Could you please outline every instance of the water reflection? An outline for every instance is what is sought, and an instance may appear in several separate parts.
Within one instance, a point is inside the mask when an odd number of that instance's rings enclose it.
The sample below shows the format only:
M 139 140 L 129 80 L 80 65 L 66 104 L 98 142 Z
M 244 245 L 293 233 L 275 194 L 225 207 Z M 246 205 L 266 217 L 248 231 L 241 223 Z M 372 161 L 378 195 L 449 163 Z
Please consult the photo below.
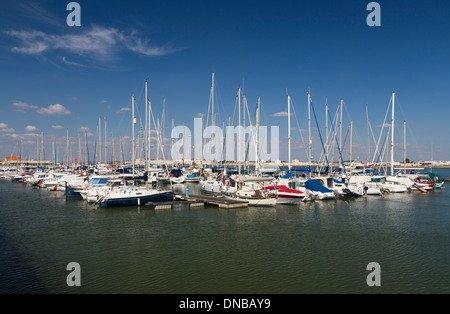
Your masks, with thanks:
M 3 243 L 0 263 L 3 271 L 10 274 L 6 282 L 14 292 L 38 292 L 75 293 L 65 285 L 65 266 L 72 261 L 80 262 L 83 274 L 82 287 L 75 292 L 86 293 L 374 293 L 365 285 L 367 263 L 375 261 L 381 264 L 383 276 L 380 293 L 450 292 L 448 282 L 450 245 L 449 240 L 450 207 L 448 192 L 393 194 L 377 197 L 305 202 L 294 206 L 256 207 L 221 209 L 215 206 L 192 208 L 178 204 L 171 209 L 154 210 L 146 206 L 123 208 L 103 208 L 75 199 L 66 199 L 61 192 L 47 191 L 0 181 L 1 190 L 9 197 L 1 197 L 0 227 Z M 198 183 L 173 186 L 178 193 L 200 194 Z M 35 278 L 30 282 L 25 279 L 31 272 Z

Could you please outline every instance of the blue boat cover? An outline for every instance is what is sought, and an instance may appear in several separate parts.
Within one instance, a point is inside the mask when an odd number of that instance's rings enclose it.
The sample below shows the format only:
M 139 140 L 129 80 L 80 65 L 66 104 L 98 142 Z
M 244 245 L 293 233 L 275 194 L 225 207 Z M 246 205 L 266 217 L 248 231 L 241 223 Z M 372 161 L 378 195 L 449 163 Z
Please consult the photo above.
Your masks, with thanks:
M 280 178 L 284 178 L 283 179 L 291 178 L 291 174 L 289 170 L 285 175 Z
M 348 183 L 343 182 L 336 179 L 334 179 L 332 180 L 336 183 L 348 185 Z
M 307 180 L 305 183 L 305 188 L 309 190 L 319 192 L 325 193 L 334 192 L 327 188 L 317 180 L 315 179 L 310 179 L 312 180 Z
M 311 168 L 310 166 L 307 168 L 301 168 L 295 169 L 291 169 L 291 171 L 298 172 L 311 172 Z

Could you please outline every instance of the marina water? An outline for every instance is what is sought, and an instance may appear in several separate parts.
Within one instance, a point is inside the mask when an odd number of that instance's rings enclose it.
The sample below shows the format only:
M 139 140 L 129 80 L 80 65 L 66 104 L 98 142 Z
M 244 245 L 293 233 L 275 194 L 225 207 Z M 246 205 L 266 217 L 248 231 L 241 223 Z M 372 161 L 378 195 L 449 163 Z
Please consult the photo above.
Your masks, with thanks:
M 450 193 L 448 188 L 427 193 L 416 192 L 340 200 L 304 202 L 297 206 L 253 207 L 238 209 L 221 209 L 211 206 L 190 209 L 181 205 L 167 210 L 154 210 L 146 207 L 102 208 L 75 198 L 66 198 L 62 192 L 50 191 L 0 179 L 0 293 L 87 293 L 208 294 L 397 293 L 450 293 Z M 70 272 L 66 268 L 70 262 L 78 262 L 81 268 L 81 287 L 69 287 L 65 281 Z M 381 268 L 381 287 L 369 287 L 365 281 L 370 272 L 366 268 L 370 262 L 378 262 Z M 178 192 L 200 194 L 198 183 L 175 186 Z M 433 169 L 446 178 L 450 178 L 450 169 Z

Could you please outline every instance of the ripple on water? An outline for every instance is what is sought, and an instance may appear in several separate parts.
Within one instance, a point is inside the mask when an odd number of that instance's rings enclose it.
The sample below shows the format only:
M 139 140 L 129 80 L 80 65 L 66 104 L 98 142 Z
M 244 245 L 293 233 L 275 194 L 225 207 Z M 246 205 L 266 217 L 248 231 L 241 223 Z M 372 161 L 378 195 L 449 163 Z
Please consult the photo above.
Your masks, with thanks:
M 381 293 L 417 293 L 450 292 L 448 282 L 450 247 L 448 225 L 450 221 L 448 193 L 390 195 L 382 197 L 370 197 L 353 200 L 303 203 L 297 206 L 224 210 L 207 206 L 195 209 L 178 208 L 165 211 L 131 208 L 104 209 L 72 199 L 68 201 L 61 193 L 30 188 L 1 180 L 0 187 L 4 192 L 0 200 L 1 268 L 8 276 L 2 279 L 0 292 L 13 293 L 45 292 L 60 293 L 74 293 L 66 284 L 66 265 L 72 261 L 80 263 L 82 271 L 82 287 L 75 292 L 86 293 L 374 293 L 366 286 L 367 264 L 375 261 L 381 265 L 382 281 Z M 189 189 L 194 193 L 195 186 Z

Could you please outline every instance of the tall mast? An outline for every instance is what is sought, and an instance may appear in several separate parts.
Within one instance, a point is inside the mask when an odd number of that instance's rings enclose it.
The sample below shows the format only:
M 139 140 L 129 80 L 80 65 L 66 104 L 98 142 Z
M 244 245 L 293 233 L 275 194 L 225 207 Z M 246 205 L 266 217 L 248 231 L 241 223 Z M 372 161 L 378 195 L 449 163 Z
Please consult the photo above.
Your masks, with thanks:
M 149 100 L 145 101 L 148 102 L 148 123 L 148 161 L 150 167 L 151 159 L 151 122 L 152 112 L 151 101 Z
M 90 162 L 89 153 L 87 141 L 87 131 L 85 128 L 85 145 L 86 153 L 85 160 L 87 161 L 88 169 L 89 167 Z
M 134 178 L 135 168 L 135 122 L 136 124 L 135 117 L 135 99 L 133 94 L 132 99 L 132 170 L 133 176 Z
M 214 128 L 215 124 L 215 121 L 214 116 L 215 118 L 214 111 L 214 72 L 212 72 L 212 76 L 211 93 L 211 100 L 212 116 L 212 125 Z
M 185 126 L 183 129 L 183 153 L 182 162 L 182 166 L 184 169 L 184 165 L 185 151 Z
M 311 153 L 311 143 L 312 145 L 311 138 L 311 121 L 310 116 L 311 98 L 309 90 L 307 93 L 308 97 L 308 129 L 309 133 L 308 138 L 308 153 L 309 163 L 309 167 L 311 167 L 311 158 L 312 160 Z
M 212 130 L 214 130 L 215 122 L 214 104 L 214 72 L 212 72 L 212 76 L 211 93 L 211 99 L 212 123 Z M 211 165 L 213 168 L 215 159 L 213 156 L 212 165 Z M 215 142 L 217 141 L 217 137 L 215 136 L 214 140 Z M 217 147 L 218 146 L 214 145 L 215 149 L 217 149 Z M 216 155 L 215 153 L 214 156 Z M 183 160 L 184 163 L 184 158 Z M 182 156 L 184 157 L 184 155 Z
M 290 122 L 290 95 L 288 95 L 288 168 L 290 171 L 291 167 L 291 140 L 290 129 L 291 131 Z
M 340 112 L 339 129 L 340 134 L 339 139 L 339 149 L 341 152 L 342 148 L 342 114 L 343 104 L 343 100 L 341 97 L 340 104 Z M 340 165 L 340 158 L 338 158 L 338 165 Z
M 325 155 L 328 156 L 328 110 L 327 99 L 326 102 L 325 108 L 326 122 L 326 143 L 325 147 L 326 147 L 325 151 Z
M 368 153 L 367 162 L 371 161 L 370 160 L 370 137 L 369 122 L 368 111 L 368 107 L 366 104 L 366 114 L 367 126 L 367 130 L 368 146 Z
M 100 164 L 102 160 L 102 156 L 101 152 L 102 148 L 101 141 L 101 116 L 99 116 L 99 129 L 98 127 L 99 133 L 99 141 L 98 145 L 99 157 L 98 161 Z
M 238 165 L 238 169 L 239 177 L 241 174 L 241 130 L 240 126 L 241 120 L 241 89 L 239 86 L 238 91 L 238 138 L 237 149 Z
M 256 156 L 255 161 L 256 161 L 255 165 L 256 173 L 258 174 L 260 173 L 259 154 L 259 133 L 260 115 L 260 96 L 258 96 L 258 101 L 256 115 L 256 150 L 255 148 Z
M 394 173 L 394 115 L 395 97 L 395 93 L 392 93 L 392 109 L 391 128 L 391 174 L 393 177 Z
M 351 121 L 350 124 L 350 159 L 349 163 L 350 162 L 349 166 L 350 172 L 350 177 L 352 173 L 351 168 L 352 170 L 352 135 L 353 121 Z
M 149 117 L 148 112 L 148 108 L 147 104 L 148 100 L 147 79 L 145 81 L 145 137 L 144 135 L 145 141 L 145 170 L 148 171 L 148 152 L 149 148 L 148 141 L 148 137 L 149 133 L 148 126 Z
M 45 160 L 44 149 L 44 135 L 42 131 L 41 136 L 41 161 L 43 165 Z
M 164 157 L 164 145 L 165 127 L 165 98 L 163 98 L 163 107 L 161 119 L 160 130 L 159 136 L 158 141 L 159 139 L 159 144 L 161 151 L 161 153 Z
M 158 117 L 157 119 L 157 124 L 156 128 L 157 130 L 156 134 L 157 138 L 157 150 L 156 159 L 159 160 L 160 154 L 160 121 Z M 183 140 L 184 142 L 184 139 Z
M 83 164 L 82 160 L 82 156 L 81 143 L 80 135 L 78 132 L 78 160 L 77 160 L 79 165 L 82 165 Z
M 104 155 L 105 165 L 107 162 L 107 120 L 105 116 L 104 118 L 105 127 L 104 142 Z
M 406 175 L 406 120 L 404 120 L 404 172 Z
M 246 118 L 245 120 L 247 104 L 246 96 L 244 93 L 242 97 L 243 99 L 243 109 L 242 107 L 243 113 L 243 128 L 244 132 L 243 136 L 244 148 L 244 154 L 243 156 L 244 158 L 243 162 L 244 172 L 247 166 L 246 160 L 247 162 L 247 155 L 246 157 L 247 152 L 247 148 L 245 132 L 246 124 Z
M 66 157 L 67 165 L 68 167 L 70 162 L 69 155 L 69 133 L 67 128 L 66 146 Z
M 172 131 L 174 128 L 174 121 L 172 118 Z M 174 142 L 173 136 L 171 141 L 172 143 L 171 144 L 173 148 Z
M 56 136 L 54 136 L 53 146 L 54 162 L 54 170 L 56 167 L 56 158 L 57 160 L 56 155 Z

